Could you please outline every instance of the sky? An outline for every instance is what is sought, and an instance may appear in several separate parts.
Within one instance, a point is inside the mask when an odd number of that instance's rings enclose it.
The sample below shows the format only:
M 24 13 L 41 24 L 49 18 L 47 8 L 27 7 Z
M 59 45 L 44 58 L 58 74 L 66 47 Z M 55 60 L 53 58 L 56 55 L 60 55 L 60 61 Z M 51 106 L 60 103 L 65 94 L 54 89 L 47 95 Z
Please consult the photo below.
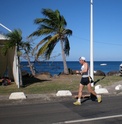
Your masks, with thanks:
M 63 15 L 66 20 L 67 24 L 67 29 L 71 29 L 73 32 L 72 36 L 69 37 L 70 45 L 70 55 L 65 59 L 68 61 L 78 61 L 78 60 L 80 56 L 84 56 L 89 62 L 90 58 L 90 0 L 1 0 L 0 3 L 0 23 L 12 30 L 17 29 L 21 29 L 22 31 L 22 35 L 25 40 L 27 36 L 28 36 L 38 28 L 38 27 L 39 26 L 34 24 L 34 19 L 38 18 L 42 18 L 44 17 L 41 13 L 42 9 L 44 8 L 48 8 L 54 10 L 54 11 L 58 9 L 59 10 L 61 15 Z M 122 47 L 122 0 L 93 0 L 93 47 L 94 51 L 93 55 L 94 61 L 122 61 L 122 57 L 121 53 Z M 60 42 L 55 48 L 52 54 L 51 59 L 51 60 L 55 61 L 59 61 L 62 60 L 60 45 Z M 40 41 L 42 37 L 36 39 L 33 43 L 34 46 Z M 0 27 L 0 32 L 9 33 L 2 27 Z

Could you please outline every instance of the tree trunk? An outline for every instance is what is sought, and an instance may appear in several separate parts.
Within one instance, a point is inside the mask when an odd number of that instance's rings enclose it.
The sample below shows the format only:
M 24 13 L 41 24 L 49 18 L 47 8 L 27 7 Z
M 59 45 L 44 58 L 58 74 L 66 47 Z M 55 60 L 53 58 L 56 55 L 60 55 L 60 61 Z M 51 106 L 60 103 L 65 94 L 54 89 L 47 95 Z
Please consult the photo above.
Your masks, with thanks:
M 28 53 L 27 54 L 27 58 L 30 69 L 31 72 L 34 77 L 35 75 L 35 70 L 33 69 L 33 65 L 31 64 L 30 59 Z
M 67 68 L 66 58 L 63 46 L 63 42 L 64 41 L 60 40 L 61 46 L 62 56 L 64 69 L 64 74 L 69 74 L 68 67 Z
M 27 58 L 27 59 L 29 66 L 31 72 L 34 77 L 35 75 L 35 70 L 33 69 L 33 65 L 31 64 L 28 52 L 26 49 L 27 48 L 24 48 Z

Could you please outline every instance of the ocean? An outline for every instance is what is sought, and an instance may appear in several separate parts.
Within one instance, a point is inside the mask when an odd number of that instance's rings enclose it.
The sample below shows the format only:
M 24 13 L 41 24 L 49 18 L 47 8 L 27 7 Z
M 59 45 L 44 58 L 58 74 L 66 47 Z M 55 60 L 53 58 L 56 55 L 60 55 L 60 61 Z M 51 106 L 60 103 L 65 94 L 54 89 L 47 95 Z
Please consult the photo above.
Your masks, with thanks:
M 37 62 L 33 63 L 34 67 L 36 71 L 36 73 L 47 72 L 48 72 L 52 75 L 59 74 L 61 72 L 63 72 L 63 62 L 61 61 L 45 61 L 41 62 Z M 100 70 L 104 72 L 105 73 L 107 73 L 111 71 L 119 71 L 120 63 L 121 65 L 122 61 L 95 61 L 94 64 L 94 71 Z M 67 64 L 68 68 L 72 69 L 73 70 L 80 70 L 81 66 L 79 62 L 77 61 L 67 61 Z M 21 69 L 30 73 L 30 68 L 29 70 L 28 62 L 24 62 L 26 61 L 22 62 L 21 63 Z M 88 62 L 89 64 L 90 66 L 90 62 Z

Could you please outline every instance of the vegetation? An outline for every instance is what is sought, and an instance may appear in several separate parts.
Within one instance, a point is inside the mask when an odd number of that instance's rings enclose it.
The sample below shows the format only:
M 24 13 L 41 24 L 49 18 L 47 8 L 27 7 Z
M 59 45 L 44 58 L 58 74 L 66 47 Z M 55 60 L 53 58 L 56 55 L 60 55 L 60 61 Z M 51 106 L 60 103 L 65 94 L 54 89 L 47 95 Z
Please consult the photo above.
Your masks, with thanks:
M 22 50 L 24 50 L 26 55 L 26 57 L 28 61 L 30 69 L 32 73 L 32 75 L 36 75 L 35 74 L 30 61 L 29 54 L 32 48 L 31 49 L 31 45 L 28 41 L 26 42 L 22 41 L 22 31 L 20 29 L 18 30 L 15 29 L 15 30 L 7 34 L 6 35 L 7 38 L 9 39 L 7 43 L 6 41 L 3 47 L 3 53 L 5 56 L 10 48 L 14 48 L 17 49 L 18 64 L 19 69 L 20 85 L 23 85 L 22 82 L 21 70 L 20 63 L 20 57 L 22 53 Z
M 36 78 L 25 78 L 24 83 L 25 83 L 25 87 L 18 89 L 16 84 L 14 83 L 10 84 L 12 85 L 4 86 L 0 86 L 0 94 L 3 95 L 1 94 L 6 94 L 6 95 L 11 93 L 14 92 L 20 92 L 20 91 L 25 93 L 26 94 L 36 94 L 55 93 L 59 90 L 70 90 L 72 92 L 77 92 L 78 90 L 79 83 L 81 76 L 73 75 L 62 75 L 62 76 L 55 78 L 51 78 L 43 79 L 43 80 L 39 78 L 38 79 Z M 122 77 L 120 76 L 108 76 L 104 77 L 100 76 L 95 76 L 95 79 L 96 85 L 101 84 L 103 87 L 112 85 L 113 84 L 119 81 L 122 81 Z
M 45 36 L 46 34 L 46 37 L 39 42 L 35 48 L 36 51 L 40 45 L 42 45 L 41 46 L 37 52 L 37 58 L 42 55 L 44 55 L 47 60 L 50 59 L 51 54 L 54 48 L 59 41 L 60 41 L 61 46 L 62 56 L 64 67 L 64 72 L 65 74 L 69 74 L 68 68 L 66 63 L 66 59 L 65 55 L 69 55 L 70 48 L 69 39 L 68 41 L 68 36 L 72 35 L 72 31 L 70 29 L 66 29 L 67 23 L 65 19 L 60 13 L 58 10 L 54 11 L 50 9 L 44 9 L 43 8 L 42 13 L 45 17 L 46 18 L 36 18 L 34 21 L 34 23 L 39 25 L 38 29 L 32 33 L 29 37 L 36 36 Z
M 54 11 L 50 9 L 44 9 L 43 8 L 42 13 L 45 17 L 46 18 L 39 18 L 35 19 L 35 23 L 39 25 L 40 25 L 38 29 L 29 36 L 29 37 L 36 36 L 48 35 L 38 43 L 34 50 L 37 50 L 40 45 L 42 45 L 40 49 L 38 50 L 37 55 L 36 57 L 43 56 L 43 54 L 46 59 L 50 59 L 51 54 L 56 44 L 60 41 L 61 45 L 62 56 L 63 60 L 64 68 L 64 72 L 65 74 L 69 74 L 69 72 L 66 61 L 66 57 L 65 55 L 69 56 L 70 46 L 68 36 L 72 35 L 72 31 L 70 29 L 66 29 L 67 23 L 65 19 L 60 13 L 58 10 Z M 23 85 L 21 71 L 20 62 L 20 58 L 23 54 L 26 59 L 27 59 L 32 75 L 35 76 L 35 71 L 30 61 L 30 57 L 29 55 L 32 49 L 31 45 L 29 41 L 24 42 L 22 36 L 22 32 L 20 29 L 16 30 L 15 28 L 15 30 L 5 35 L 9 39 L 7 43 L 6 41 L 3 48 L 3 53 L 5 56 L 10 48 L 13 49 L 13 48 L 17 50 L 18 63 L 19 71 L 19 76 L 20 80 L 19 87 Z M 23 52 L 24 50 L 24 54 Z
M 20 85 L 22 85 L 21 68 L 20 70 L 20 47 L 22 43 L 22 34 L 21 30 L 14 30 L 14 31 L 7 34 L 6 33 L 6 37 L 10 40 L 9 41 L 5 43 L 3 47 L 3 52 L 5 56 L 10 48 L 15 48 L 15 50 L 17 46 L 17 51 L 18 63 L 19 71 L 20 77 L 19 75 L 20 79 Z

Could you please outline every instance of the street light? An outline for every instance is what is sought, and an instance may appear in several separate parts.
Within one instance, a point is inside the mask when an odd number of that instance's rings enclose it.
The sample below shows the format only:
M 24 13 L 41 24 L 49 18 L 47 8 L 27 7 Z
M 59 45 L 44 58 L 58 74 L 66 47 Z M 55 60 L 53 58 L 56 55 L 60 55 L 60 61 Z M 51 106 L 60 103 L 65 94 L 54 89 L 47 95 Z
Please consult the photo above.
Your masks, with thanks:
M 90 0 L 90 75 L 94 81 L 94 70 L 93 57 L 93 0 Z M 92 88 L 94 86 L 93 82 L 92 84 Z

